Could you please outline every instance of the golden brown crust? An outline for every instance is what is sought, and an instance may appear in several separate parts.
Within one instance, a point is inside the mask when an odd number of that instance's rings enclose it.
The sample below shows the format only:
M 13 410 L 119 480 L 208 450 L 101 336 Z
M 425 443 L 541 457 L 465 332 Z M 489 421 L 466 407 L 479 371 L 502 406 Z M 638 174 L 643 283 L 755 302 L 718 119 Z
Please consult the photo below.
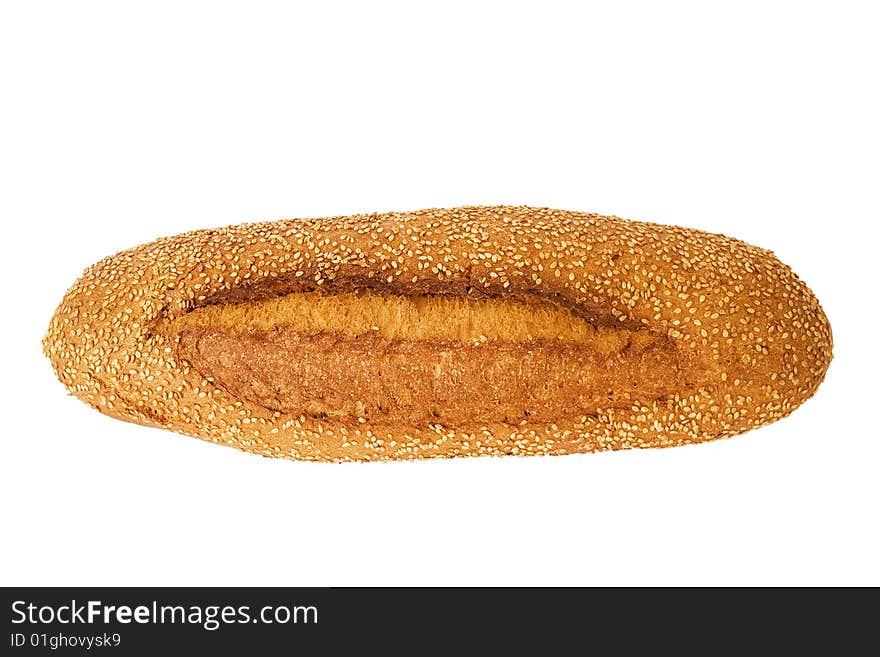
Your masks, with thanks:
M 771 253 L 724 236 L 597 215 L 525 207 L 488 207 L 248 224 L 166 238 L 110 257 L 89 268 L 64 298 L 51 323 L 43 345 L 61 381 L 79 398 L 112 417 L 170 429 L 270 456 L 323 460 L 358 460 L 487 454 L 550 454 L 682 444 L 733 435 L 785 416 L 815 392 L 830 362 L 832 342 L 828 321 L 809 289 Z M 707 375 L 669 394 L 664 390 L 628 405 L 591 403 L 580 417 L 567 408 L 561 417 L 486 418 L 483 423 L 401 421 L 400 416 L 354 423 L 271 409 L 239 397 L 207 377 L 184 356 L 187 342 L 160 329 L 195 307 L 314 290 L 343 292 L 364 287 L 397 295 L 430 294 L 486 295 L 504 298 L 540 297 L 570 308 L 596 325 L 646 330 L 669 339 L 679 353 L 696 354 Z

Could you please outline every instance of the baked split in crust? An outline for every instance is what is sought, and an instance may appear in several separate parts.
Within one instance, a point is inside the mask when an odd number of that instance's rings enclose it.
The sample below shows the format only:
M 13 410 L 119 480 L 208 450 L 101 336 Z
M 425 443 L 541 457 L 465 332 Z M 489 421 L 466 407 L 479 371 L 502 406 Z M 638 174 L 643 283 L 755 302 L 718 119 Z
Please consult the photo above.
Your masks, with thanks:
M 180 355 L 201 373 L 237 397 L 273 411 L 349 423 L 411 423 L 423 426 L 433 423 L 452 426 L 499 422 L 516 425 L 527 418 L 534 422 L 568 421 L 609 408 L 629 408 L 635 403 L 651 402 L 709 381 L 708 372 L 696 353 L 679 350 L 670 338 L 645 329 L 590 325 L 589 320 L 540 299 L 526 301 L 444 296 L 406 297 L 368 293 L 354 294 L 293 293 L 274 300 L 207 306 L 182 316 L 167 328 L 180 339 Z

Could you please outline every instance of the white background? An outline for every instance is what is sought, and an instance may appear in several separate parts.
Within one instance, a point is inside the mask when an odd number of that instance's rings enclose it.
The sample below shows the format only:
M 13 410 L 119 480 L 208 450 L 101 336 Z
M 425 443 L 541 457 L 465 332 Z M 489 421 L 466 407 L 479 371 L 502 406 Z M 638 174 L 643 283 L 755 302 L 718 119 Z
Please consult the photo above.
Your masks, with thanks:
M 878 22 L 868 2 L 604 3 L 447 2 L 439 3 L 187 3 L 5 2 L 0 13 L 0 217 L 3 221 L 2 420 L 0 583 L 8 585 L 723 584 L 880 584 L 880 444 L 878 440 L 877 277 L 874 226 L 879 217 Z M 104 417 L 64 393 L 39 347 L 55 305 L 84 267 L 113 252 L 168 234 L 253 220 L 495 203 L 545 205 L 697 227 L 772 248 L 819 296 L 834 328 L 836 358 L 819 393 L 787 420 L 736 438 L 694 447 L 559 457 L 336 465 L 276 461 Z

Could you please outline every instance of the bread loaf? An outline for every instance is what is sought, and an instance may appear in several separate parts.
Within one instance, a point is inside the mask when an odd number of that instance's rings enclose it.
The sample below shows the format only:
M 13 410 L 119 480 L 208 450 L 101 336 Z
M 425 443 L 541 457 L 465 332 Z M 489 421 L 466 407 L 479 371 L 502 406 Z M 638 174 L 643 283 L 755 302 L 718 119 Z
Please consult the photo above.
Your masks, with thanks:
M 171 430 L 268 456 L 336 461 L 516 454 L 555 454 L 697 443 L 740 433 L 786 416 L 816 391 L 831 361 L 832 340 L 829 323 L 812 292 L 770 252 L 718 234 L 589 214 L 528 207 L 471 207 L 454 209 L 247 224 L 168 237 L 112 256 L 87 269 L 65 296 L 52 319 L 43 344 L 60 380 L 78 398 L 111 417 Z

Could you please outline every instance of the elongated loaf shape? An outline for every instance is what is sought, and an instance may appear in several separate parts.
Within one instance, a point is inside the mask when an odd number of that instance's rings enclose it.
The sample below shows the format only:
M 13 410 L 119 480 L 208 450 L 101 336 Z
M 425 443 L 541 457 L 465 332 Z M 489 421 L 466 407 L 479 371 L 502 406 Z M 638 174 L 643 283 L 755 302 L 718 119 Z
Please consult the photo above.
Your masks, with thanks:
M 600 450 L 683 445 L 734 435 L 779 419 L 810 397 L 823 379 L 832 356 L 831 327 L 811 290 L 770 252 L 721 235 L 591 214 L 525 207 L 470 207 L 451 209 L 248 224 L 186 233 L 118 253 L 89 268 L 62 299 L 42 344 L 61 381 L 78 398 L 111 417 L 167 429 L 268 456 L 336 461 L 516 454 L 562 454 Z

